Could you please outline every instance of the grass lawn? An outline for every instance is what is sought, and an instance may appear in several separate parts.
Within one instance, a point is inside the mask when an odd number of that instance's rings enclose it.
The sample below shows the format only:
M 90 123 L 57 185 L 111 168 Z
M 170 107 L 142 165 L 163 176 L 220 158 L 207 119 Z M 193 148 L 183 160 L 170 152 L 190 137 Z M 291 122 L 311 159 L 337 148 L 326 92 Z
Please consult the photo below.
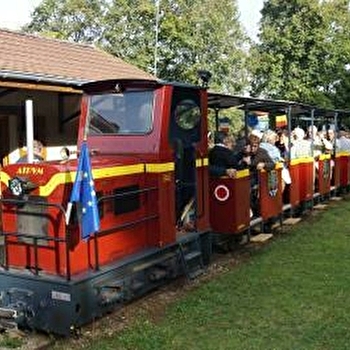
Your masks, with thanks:
M 209 282 L 202 283 L 182 299 L 169 306 L 163 318 L 154 323 L 144 318 L 132 324 L 126 329 L 110 338 L 93 340 L 88 349 L 121 349 L 126 350 L 169 349 L 247 350 L 252 349 L 263 350 L 282 349 L 304 350 L 350 350 L 350 201 L 345 200 L 332 205 L 329 209 L 296 225 L 287 234 L 282 234 L 261 249 L 254 252 L 249 260 L 222 274 Z

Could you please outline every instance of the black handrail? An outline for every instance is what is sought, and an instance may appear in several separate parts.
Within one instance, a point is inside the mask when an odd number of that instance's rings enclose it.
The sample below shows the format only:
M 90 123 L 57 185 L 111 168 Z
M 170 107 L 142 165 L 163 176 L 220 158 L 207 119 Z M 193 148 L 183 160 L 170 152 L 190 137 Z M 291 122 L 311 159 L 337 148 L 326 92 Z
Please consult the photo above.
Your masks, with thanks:
M 9 270 L 9 245 L 19 245 L 28 246 L 28 242 L 25 242 L 25 239 L 30 239 L 33 241 L 34 255 L 34 274 L 38 275 L 40 271 L 38 249 L 56 250 L 56 248 L 49 244 L 45 245 L 38 244 L 39 240 L 48 242 L 61 243 L 65 245 L 66 259 L 66 279 L 71 281 L 71 272 L 70 251 L 68 242 L 70 241 L 70 235 L 69 226 L 64 225 L 64 231 L 63 238 L 29 234 L 28 233 L 10 232 L 0 232 L 0 236 L 4 236 L 5 260 L 3 266 L 4 269 Z M 89 243 L 92 239 L 94 243 L 94 250 L 95 266 L 88 265 L 96 271 L 100 269 L 100 263 L 98 245 L 98 238 L 139 225 L 147 221 L 158 219 L 159 214 L 154 214 L 152 215 L 147 215 L 141 218 L 118 225 L 98 232 L 93 236 L 89 238 Z M 20 207 L 21 205 L 28 204 L 45 207 L 52 207 L 58 209 L 64 220 L 66 212 L 62 204 L 53 203 L 49 203 L 45 201 L 35 200 L 28 198 L 0 198 L 0 203 L 4 205 L 11 205 Z M 132 190 L 127 192 L 98 197 L 97 203 L 99 204 L 103 202 L 136 194 L 146 194 L 152 191 L 157 191 L 158 187 L 154 186 L 137 190 Z M 9 241 L 8 237 L 14 237 L 22 239 L 24 241 Z
M 19 245 L 28 246 L 28 243 L 24 241 L 27 239 L 33 240 L 34 254 L 34 274 L 38 275 L 40 270 L 39 266 L 39 262 L 38 249 L 56 250 L 54 249 L 56 248 L 49 245 L 39 245 L 38 242 L 39 240 L 47 242 L 61 243 L 65 244 L 66 258 L 66 277 L 69 281 L 71 277 L 69 249 L 67 244 L 68 238 L 66 226 L 64 226 L 65 230 L 64 234 L 64 238 L 46 236 L 15 232 L 8 232 L 2 231 L 0 234 L 4 237 L 5 253 L 5 260 L 3 266 L 4 270 L 8 270 L 9 266 L 9 252 L 8 245 Z M 65 210 L 61 204 L 53 203 L 48 203 L 45 201 L 41 201 L 35 200 L 28 198 L 0 198 L 0 203 L 7 205 L 19 206 L 29 204 L 44 207 L 52 207 L 57 209 L 61 212 L 63 219 L 65 216 Z M 14 237 L 19 238 L 24 240 L 21 241 L 9 242 L 8 237 Z

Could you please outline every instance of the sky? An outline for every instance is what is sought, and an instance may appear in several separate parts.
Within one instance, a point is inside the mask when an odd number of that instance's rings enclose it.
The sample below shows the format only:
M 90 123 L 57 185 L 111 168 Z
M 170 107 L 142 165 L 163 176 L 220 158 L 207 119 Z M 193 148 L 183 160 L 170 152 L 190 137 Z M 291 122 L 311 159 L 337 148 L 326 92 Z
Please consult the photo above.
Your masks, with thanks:
M 43 0 L 0 0 L 0 27 L 10 29 L 16 30 L 30 21 L 30 16 L 34 9 Z M 260 19 L 260 11 L 262 8 L 264 0 L 237 0 L 240 13 L 240 17 L 243 25 L 246 31 L 251 38 L 255 40 L 258 32 L 258 23 Z

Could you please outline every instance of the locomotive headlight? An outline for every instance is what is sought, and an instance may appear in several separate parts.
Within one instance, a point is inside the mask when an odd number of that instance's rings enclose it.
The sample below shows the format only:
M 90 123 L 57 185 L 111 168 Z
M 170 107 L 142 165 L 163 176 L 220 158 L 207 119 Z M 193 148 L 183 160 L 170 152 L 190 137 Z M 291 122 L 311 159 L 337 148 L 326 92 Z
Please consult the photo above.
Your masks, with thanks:
M 21 196 L 24 194 L 24 190 L 23 181 L 19 178 L 16 177 L 10 180 L 9 181 L 9 188 L 11 192 L 14 196 Z
M 37 185 L 32 183 L 32 182 L 16 177 L 12 178 L 14 179 L 9 180 L 9 188 L 12 195 L 19 197 L 24 195 L 28 193 L 38 187 Z

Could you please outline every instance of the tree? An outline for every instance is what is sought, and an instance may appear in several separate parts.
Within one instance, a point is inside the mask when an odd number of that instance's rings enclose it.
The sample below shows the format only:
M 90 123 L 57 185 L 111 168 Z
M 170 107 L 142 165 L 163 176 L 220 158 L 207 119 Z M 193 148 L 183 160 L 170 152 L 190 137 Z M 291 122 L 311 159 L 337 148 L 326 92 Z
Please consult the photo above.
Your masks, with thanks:
M 161 18 L 159 50 L 160 54 L 160 76 L 170 78 L 181 77 L 181 80 L 195 82 L 197 70 L 203 68 L 212 72 L 213 76 L 211 84 L 212 89 L 228 92 L 242 92 L 247 83 L 245 66 L 246 54 L 244 50 L 244 46 L 247 39 L 243 33 L 239 20 L 237 6 L 233 0 L 223 0 L 217 3 L 210 0 L 199 0 L 185 1 L 177 1 L 178 6 L 174 6 L 174 1 L 169 1 L 168 6 L 163 9 Z
M 43 0 L 40 4 L 34 11 L 32 15 L 32 21 L 21 29 L 26 32 L 35 33 L 40 33 L 45 36 L 77 42 L 92 43 L 97 43 L 103 34 L 103 19 L 107 9 L 105 0 L 66 0 L 62 1 L 50 0 Z
M 239 22 L 236 0 L 223 0 L 217 3 L 210 0 L 63 0 L 44 0 L 34 11 L 31 23 L 23 29 L 26 31 L 40 33 L 58 38 L 81 42 L 95 43 L 111 53 L 149 72 L 154 74 L 156 35 L 156 21 L 158 12 L 158 35 L 156 60 L 158 77 L 167 80 L 175 80 L 193 83 L 197 82 L 197 69 L 206 69 L 212 72 L 211 88 L 233 93 L 240 93 L 246 88 L 247 82 L 245 65 L 247 53 L 244 46 L 246 38 Z
M 282 0 L 268 0 L 264 5 L 262 12 L 260 42 L 253 47 L 251 54 L 252 70 L 254 75 L 253 84 L 253 94 L 261 94 L 273 98 L 279 98 L 317 104 L 326 107 L 333 107 L 335 87 L 341 79 L 345 65 L 349 60 L 349 40 L 346 34 L 348 30 L 349 12 L 347 5 L 348 1 L 342 0 L 319 1 L 315 0 L 292 0 L 287 2 Z

